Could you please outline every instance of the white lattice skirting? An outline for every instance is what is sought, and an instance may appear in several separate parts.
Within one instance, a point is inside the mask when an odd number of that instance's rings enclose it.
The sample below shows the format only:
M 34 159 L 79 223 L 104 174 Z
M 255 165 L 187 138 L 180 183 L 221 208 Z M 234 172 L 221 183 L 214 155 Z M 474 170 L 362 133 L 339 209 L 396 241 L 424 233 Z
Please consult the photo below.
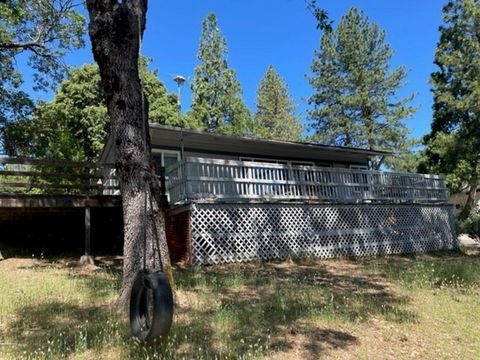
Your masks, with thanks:
M 457 244 L 453 222 L 453 210 L 451 205 L 375 205 L 371 204 L 355 205 L 236 204 L 196 204 L 192 209 L 192 234 L 191 240 L 192 262 L 198 264 L 207 264 L 304 257 L 311 256 L 325 258 L 344 256 L 360 256 L 422 252 L 456 248 Z

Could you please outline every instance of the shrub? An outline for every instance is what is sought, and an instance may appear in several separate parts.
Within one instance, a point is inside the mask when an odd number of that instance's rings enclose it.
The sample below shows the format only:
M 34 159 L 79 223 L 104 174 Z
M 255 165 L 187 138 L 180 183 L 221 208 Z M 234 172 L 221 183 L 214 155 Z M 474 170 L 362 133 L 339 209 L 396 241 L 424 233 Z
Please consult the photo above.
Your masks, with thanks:
M 480 237 L 480 209 L 477 207 L 473 207 L 467 217 L 463 218 L 457 218 L 457 232 L 460 234 L 465 233 L 473 237 Z

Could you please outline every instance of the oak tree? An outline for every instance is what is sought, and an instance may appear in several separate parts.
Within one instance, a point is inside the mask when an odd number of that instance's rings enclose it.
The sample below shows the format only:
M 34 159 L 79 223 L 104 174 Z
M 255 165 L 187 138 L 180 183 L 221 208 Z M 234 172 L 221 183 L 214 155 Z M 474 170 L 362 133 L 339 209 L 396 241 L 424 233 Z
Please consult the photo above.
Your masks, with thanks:
M 15 65 L 20 55 L 25 55 L 29 66 L 33 69 L 34 85 L 34 90 L 52 88 L 63 78 L 66 68 L 62 61 L 64 54 L 69 51 L 84 46 L 83 37 L 85 29 L 85 21 L 82 15 L 77 11 L 75 2 L 71 0 L 39 0 L 35 1 L 19 0 L 5 0 L 0 2 L 0 150 L 3 145 L 3 135 L 4 127 L 9 123 L 29 117 L 34 107 L 34 103 L 26 92 L 21 89 L 23 78 L 21 73 L 17 70 Z
M 97 64 L 88 64 L 78 68 L 70 69 L 67 79 L 61 83 L 52 101 L 38 104 L 33 113 L 32 119 L 26 119 L 7 124 L 5 131 L 5 149 L 9 155 L 22 156 L 33 156 L 39 158 L 63 158 L 71 160 L 88 161 L 97 161 L 106 141 L 110 126 L 99 70 Z M 146 97 L 149 103 L 149 122 L 180 126 L 180 120 L 178 115 L 175 94 L 168 93 L 165 87 L 158 77 L 156 70 L 150 71 L 147 67 L 151 59 L 141 58 L 139 69 Z
M 89 15 L 89 32 L 95 61 L 98 63 L 109 116 L 111 121 L 111 131 L 115 148 L 115 160 L 121 188 L 124 225 L 124 247 L 123 280 L 121 293 L 117 303 L 120 309 L 126 309 L 132 282 L 138 270 L 142 269 L 144 260 L 149 268 L 158 267 L 161 259 L 165 271 L 172 281 L 171 267 L 165 235 L 165 214 L 155 201 L 153 210 L 144 204 L 158 193 L 158 186 L 152 179 L 153 174 L 150 141 L 148 129 L 148 101 L 144 95 L 139 73 L 139 56 L 141 41 L 146 23 L 147 0 L 87 0 L 87 7 Z M 154 233 L 159 234 L 160 260 L 156 255 Z M 146 216 L 152 213 L 156 216 Z

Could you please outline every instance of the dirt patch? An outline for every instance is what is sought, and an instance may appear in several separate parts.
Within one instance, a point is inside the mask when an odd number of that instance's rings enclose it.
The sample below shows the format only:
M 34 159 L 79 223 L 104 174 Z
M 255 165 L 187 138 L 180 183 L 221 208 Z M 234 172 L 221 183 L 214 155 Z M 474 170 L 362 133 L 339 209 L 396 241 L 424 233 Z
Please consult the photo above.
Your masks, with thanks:
M 11 270 L 25 268 L 23 269 L 33 268 L 37 266 L 44 266 L 45 262 L 41 260 L 33 258 L 32 259 L 26 258 L 8 258 L 0 262 L 0 269 L 5 270 Z

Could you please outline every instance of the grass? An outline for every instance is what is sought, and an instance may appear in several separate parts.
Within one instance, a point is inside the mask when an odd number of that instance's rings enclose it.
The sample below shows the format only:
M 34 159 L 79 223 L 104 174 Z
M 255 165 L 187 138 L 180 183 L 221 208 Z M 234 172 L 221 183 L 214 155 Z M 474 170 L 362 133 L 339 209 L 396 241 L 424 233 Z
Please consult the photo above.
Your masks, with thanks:
M 178 304 L 170 336 L 149 349 L 130 337 L 127 324 L 111 309 L 119 288 L 121 275 L 117 262 L 102 261 L 99 267 L 77 267 L 66 259 L 9 259 L 0 262 L 0 359 L 261 359 L 265 358 L 286 359 L 350 358 L 355 359 L 447 359 L 451 358 L 476 359 L 480 357 L 480 343 L 476 340 L 480 331 L 480 256 L 474 252 L 457 252 L 406 257 L 398 256 L 352 260 L 312 260 L 225 265 L 210 267 L 177 268 L 175 272 Z

